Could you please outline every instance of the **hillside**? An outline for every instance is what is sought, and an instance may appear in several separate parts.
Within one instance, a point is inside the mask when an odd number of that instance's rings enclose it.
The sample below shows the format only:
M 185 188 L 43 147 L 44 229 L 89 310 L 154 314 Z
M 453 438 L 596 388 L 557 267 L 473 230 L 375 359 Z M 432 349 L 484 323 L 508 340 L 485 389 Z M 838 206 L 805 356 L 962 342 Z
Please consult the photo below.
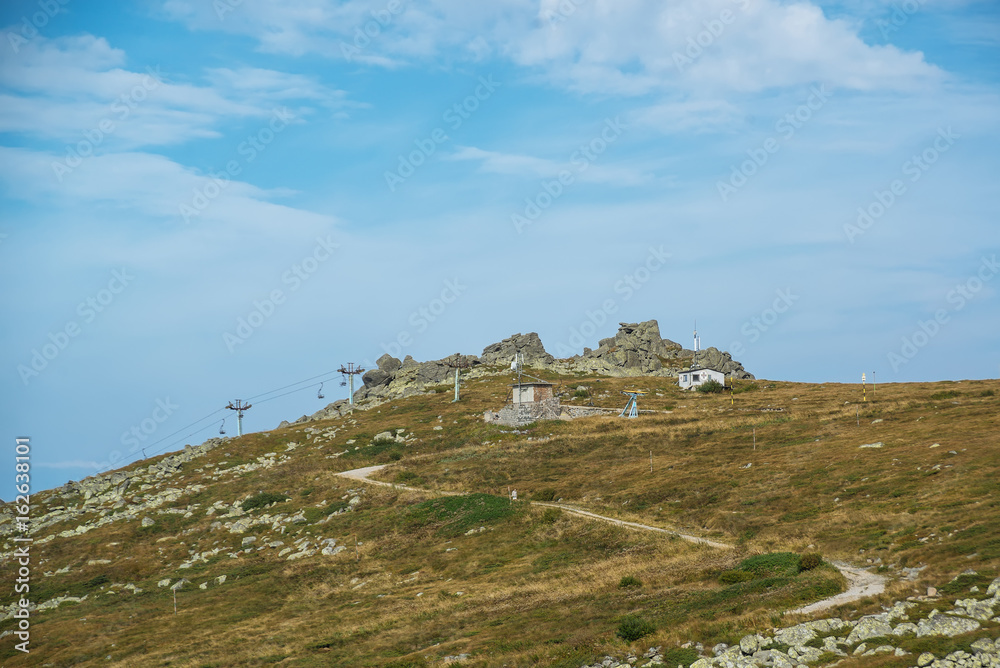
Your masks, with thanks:
M 439 665 L 459 660 L 473 666 L 585 665 L 605 656 L 641 656 L 654 646 L 666 662 L 689 664 L 718 643 L 737 644 L 745 635 L 814 618 L 788 611 L 842 591 L 845 584 L 832 559 L 868 568 L 889 578 L 885 593 L 822 612 L 850 622 L 911 596 L 924 614 L 986 589 L 1000 569 L 1000 380 L 880 385 L 874 402 L 860 403 L 858 386 L 743 380 L 733 396 L 681 392 L 671 377 L 597 377 L 540 370 L 568 403 L 623 406 L 622 388 L 648 390 L 633 421 L 610 415 L 540 422 L 518 429 L 484 424 L 482 414 L 503 404 L 511 378 L 496 366 L 467 379 L 457 404 L 447 384 L 352 413 L 206 444 L 34 497 L 31 599 L 43 605 L 32 614 L 30 656 L 14 650 L 9 636 L 2 648 L 4 665 L 201 666 Z M 721 550 L 671 535 L 616 526 L 527 501 L 558 504 L 733 545 Z M 987 615 L 978 631 L 918 648 L 944 651 L 1000 631 Z M 342 471 L 386 464 L 374 478 L 428 491 L 379 486 L 338 476 Z M 842 665 L 916 665 L 914 655 L 848 658 Z M 15 581 L 11 514 L 5 513 L 3 576 Z M 631 644 L 617 635 L 623 624 L 652 632 Z M 801 568 L 806 553 L 819 553 L 826 560 L 816 568 Z M 16 629 L 15 618 L 0 622 L 0 634 Z

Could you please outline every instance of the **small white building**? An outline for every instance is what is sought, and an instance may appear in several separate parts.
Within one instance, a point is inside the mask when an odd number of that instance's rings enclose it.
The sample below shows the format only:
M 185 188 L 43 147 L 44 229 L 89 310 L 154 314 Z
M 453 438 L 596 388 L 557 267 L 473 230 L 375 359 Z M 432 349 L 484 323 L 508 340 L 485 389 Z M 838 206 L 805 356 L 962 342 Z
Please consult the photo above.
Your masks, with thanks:
M 724 386 L 726 376 L 723 372 L 710 368 L 692 368 L 679 372 L 679 387 L 682 389 L 691 389 L 699 386 L 710 380 L 714 380 Z

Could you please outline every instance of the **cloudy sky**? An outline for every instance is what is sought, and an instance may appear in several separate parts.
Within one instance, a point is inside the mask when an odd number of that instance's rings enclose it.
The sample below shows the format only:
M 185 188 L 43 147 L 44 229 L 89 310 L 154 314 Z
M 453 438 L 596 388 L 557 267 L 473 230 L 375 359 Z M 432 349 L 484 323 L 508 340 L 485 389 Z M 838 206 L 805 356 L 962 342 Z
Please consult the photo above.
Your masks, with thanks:
M 704 345 L 729 350 L 758 378 L 857 383 L 863 371 L 883 382 L 997 377 L 1000 372 L 998 230 L 1000 8 L 991 0 L 501 0 L 479 3 L 457 0 L 146 0 L 131 3 L 10 0 L 0 9 L 0 273 L 3 283 L 1 421 L 7 438 L 30 436 L 36 490 L 214 435 L 222 422 L 235 433 L 228 400 L 252 399 L 246 430 L 266 430 L 347 395 L 333 371 L 348 361 L 370 366 L 384 351 L 421 360 L 472 352 L 516 332 L 537 331 L 551 353 L 568 356 L 615 332 L 619 321 L 659 320 L 662 335 L 689 345 L 695 319 Z

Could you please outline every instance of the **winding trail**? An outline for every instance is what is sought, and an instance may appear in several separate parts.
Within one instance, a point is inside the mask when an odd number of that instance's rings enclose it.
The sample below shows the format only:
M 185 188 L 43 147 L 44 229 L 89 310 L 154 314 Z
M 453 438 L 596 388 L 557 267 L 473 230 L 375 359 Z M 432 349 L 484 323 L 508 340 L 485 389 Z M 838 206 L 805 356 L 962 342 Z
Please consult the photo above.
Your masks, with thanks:
M 810 614 L 879 594 L 885 591 L 886 577 L 842 562 L 830 561 L 848 580 L 848 589 L 841 593 L 788 612 L 788 614 Z M 690 542 L 720 549 L 733 549 L 731 545 L 658 527 L 608 517 L 572 506 L 558 503 L 529 501 L 531 505 L 561 509 L 569 514 L 602 521 L 616 525 L 640 530 L 668 534 Z M 462 493 L 419 488 L 372 479 L 368 477 L 386 467 L 388 465 L 376 465 L 337 473 L 339 476 L 366 483 L 425 494 L 450 495 L 457 495 Z

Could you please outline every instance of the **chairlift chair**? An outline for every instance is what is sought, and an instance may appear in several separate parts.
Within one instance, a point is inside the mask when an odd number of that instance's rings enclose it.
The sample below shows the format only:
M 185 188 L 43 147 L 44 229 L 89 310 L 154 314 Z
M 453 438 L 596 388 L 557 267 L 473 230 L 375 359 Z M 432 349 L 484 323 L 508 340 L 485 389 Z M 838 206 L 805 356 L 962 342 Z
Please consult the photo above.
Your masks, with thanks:
M 321 384 L 317 393 L 317 398 L 319 399 L 323 399 L 326 397 L 325 396 L 322 391 L 324 383 L 322 381 Z
M 222 435 L 226 434 L 226 432 L 224 428 L 224 424 L 225 420 L 223 419 L 221 424 L 220 425 L 219 434 Z

